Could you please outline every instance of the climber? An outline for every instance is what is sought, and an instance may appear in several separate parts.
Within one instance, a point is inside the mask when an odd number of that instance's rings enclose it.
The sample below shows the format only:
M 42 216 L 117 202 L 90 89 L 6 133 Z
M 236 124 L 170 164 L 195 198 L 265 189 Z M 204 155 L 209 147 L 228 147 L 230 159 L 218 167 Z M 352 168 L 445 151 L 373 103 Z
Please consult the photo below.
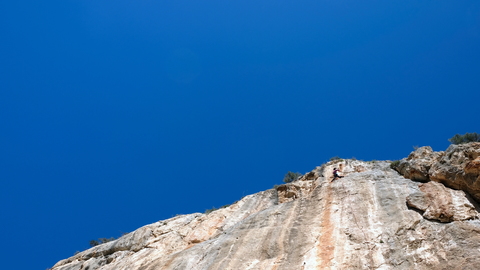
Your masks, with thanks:
M 339 170 L 336 168 L 334 168 L 333 173 L 333 177 L 332 182 L 338 178 L 343 178 L 343 176 L 338 175 Z

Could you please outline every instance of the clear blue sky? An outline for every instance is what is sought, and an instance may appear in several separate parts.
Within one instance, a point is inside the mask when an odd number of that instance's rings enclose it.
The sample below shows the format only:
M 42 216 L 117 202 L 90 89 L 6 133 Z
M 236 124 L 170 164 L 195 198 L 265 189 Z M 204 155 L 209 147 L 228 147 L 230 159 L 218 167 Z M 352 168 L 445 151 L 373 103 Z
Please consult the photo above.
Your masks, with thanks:
M 2 245 L 0 254 L 3 269 L 45 269 L 60 260 L 89 247 L 90 240 L 102 237 L 116 237 L 144 225 L 180 214 L 197 212 L 231 203 L 246 195 L 268 189 L 281 182 L 286 171 L 306 172 L 336 156 L 369 160 L 399 159 L 407 156 L 415 146 L 431 145 L 435 150 L 446 150 L 454 133 L 480 132 L 480 1 L 379 1 L 272 1 L 152 1 L 54 0 L 38 1 L 19 0 L 0 2 L 0 176 L 2 180 L 0 203 Z

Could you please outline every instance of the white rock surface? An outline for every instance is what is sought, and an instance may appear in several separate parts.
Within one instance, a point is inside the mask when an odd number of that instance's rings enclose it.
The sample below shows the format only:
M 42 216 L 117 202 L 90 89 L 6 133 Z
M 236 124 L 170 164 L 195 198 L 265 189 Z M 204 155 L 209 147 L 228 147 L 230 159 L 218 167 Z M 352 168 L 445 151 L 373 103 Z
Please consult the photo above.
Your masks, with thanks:
M 478 214 L 473 204 L 466 198 L 464 193 L 453 191 L 440 185 L 426 186 L 403 177 L 389 167 L 389 162 L 366 162 L 345 160 L 332 162 L 317 168 L 298 181 L 248 196 L 228 207 L 217 210 L 207 215 L 198 213 L 180 216 L 145 226 L 117 240 L 87 250 L 56 264 L 54 270 L 142 270 L 173 269 L 200 270 L 328 269 L 477 269 L 480 264 L 480 223 L 476 218 Z M 333 167 L 340 168 L 345 177 L 331 182 Z M 447 204 L 441 204 L 432 192 L 441 191 L 444 197 L 452 200 Z M 442 223 L 432 219 L 444 213 L 452 217 Z M 411 207 L 406 205 L 409 197 Z M 433 214 L 425 216 L 428 211 Z

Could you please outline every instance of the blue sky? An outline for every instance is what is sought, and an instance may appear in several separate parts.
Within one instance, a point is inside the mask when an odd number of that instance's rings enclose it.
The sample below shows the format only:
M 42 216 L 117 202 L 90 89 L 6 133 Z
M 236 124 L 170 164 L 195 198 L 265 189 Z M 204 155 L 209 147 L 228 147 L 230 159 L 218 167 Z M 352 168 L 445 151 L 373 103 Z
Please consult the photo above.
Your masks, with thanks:
M 367 160 L 396 160 L 407 156 L 415 146 L 429 145 L 438 151 L 448 148 L 448 139 L 457 133 L 479 132 L 480 68 L 480 1 L 248 1 L 110 1 L 94 0 L 23 1 L 3 1 L 0 5 L 0 154 L 2 186 L 0 190 L 1 231 L 4 243 L 0 257 L 5 269 L 45 269 L 60 260 L 87 248 L 91 239 L 115 237 L 144 225 L 180 214 L 200 212 L 234 202 L 242 197 L 280 184 L 286 171 L 308 172 L 334 156 Z

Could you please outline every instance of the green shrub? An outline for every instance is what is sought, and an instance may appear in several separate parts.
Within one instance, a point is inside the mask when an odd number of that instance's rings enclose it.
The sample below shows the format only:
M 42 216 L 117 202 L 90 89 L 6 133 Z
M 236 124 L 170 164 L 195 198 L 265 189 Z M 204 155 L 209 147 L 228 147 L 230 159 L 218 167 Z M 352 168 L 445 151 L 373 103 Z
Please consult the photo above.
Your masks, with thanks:
M 91 240 L 89 243 L 91 247 L 92 247 L 105 243 L 116 240 L 116 238 L 112 237 L 110 238 L 100 238 L 97 240 Z
M 395 160 L 397 161 L 392 161 L 390 164 L 390 168 L 396 170 L 396 169 L 400 163 L 400 160 Z
M 228 205 L 224 205 L 218 208 L 214 207 L 210 209 L 205 210 L 204 214 L 208 214 L 217 210 L 224 208 L 226 208 L 232 205 L 233 204 L 226 204 Z
M 95 240 L 90 240 L 89 245 L 90 243 L 90 247 L 92 247 L 96 246 L 100 244 L 99 241 Z
M 219 209 L 220 208 L 213 207 L 213 208 L 205 210 L 204 214 L 208 214 Z
M 474 133 L 466 133 L 463 135 L 457 134 L 455 135 L 451 138 L 448 140 L 453 144 L 462 144 L 472 142 L 480 142 L 480 134 Z
M 284 177 L 283 182 L 288 183 L 289 183 L 296 180 L 302 176 L 302 174 L 297 172 L 293 173 L 295 172 L 288 171 L 286 175 Z
M 330 158 L 330 161 L 342 161 L 343 159 L 338 156 L 337 156 Z

